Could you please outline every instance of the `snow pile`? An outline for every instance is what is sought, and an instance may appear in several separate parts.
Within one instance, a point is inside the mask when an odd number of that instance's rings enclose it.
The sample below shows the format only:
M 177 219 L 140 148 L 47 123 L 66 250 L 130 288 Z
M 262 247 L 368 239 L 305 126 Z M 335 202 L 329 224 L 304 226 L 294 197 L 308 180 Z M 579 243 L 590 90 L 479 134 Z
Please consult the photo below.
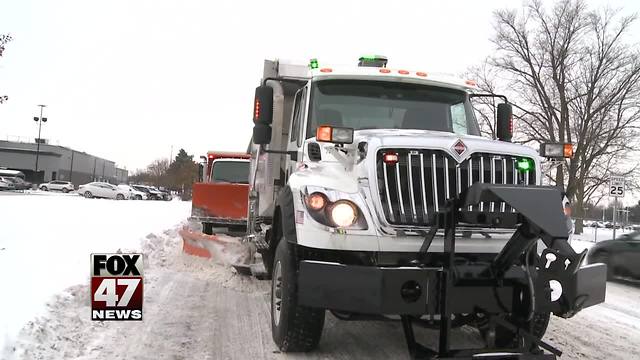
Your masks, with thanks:
M 198 281 L 205 284 L 214 283 L 232 291 L 263 297 L 267 294 L 269 287 L 267 283 L 258 281 L 253 278 L 237 274 L 230 266 L 205 259 L 184 254 L 181 249 L 181 239 L 178 232 L 186 223 L 182 223 L 162 232 L 148 234 L 140 240 L 139 246 L 115 249 L 115 252 L 141 251 L 144 257 L 144 277 L 145 297 L 143 310 L 145 319 L 142 323 L 134 322 L 102 322 L 90 320 L 89 278 L 81 284 L 72 286 L 54 297 L 46 306 L 46 312 L 27 323 L 14 343 L 0 352 L 0 359 L 60 359 L 75 358 L 98 359 L 108 357 L 108 350 L 104 343 L 109 332 L 116 333 L 126 330 L 140 332 L 147 331 L 145 323 L 154 320 L 148 318 L 159 316 L 166 317 L 166 309 L 160 309 L 162 314 L 156 314 L 155 306 L 163 296 L 174 290 L 175 285 L 166 281 Z M 188 312 L 198 312 L 197 306 L 184 307 L 179 304 L 173 304 L 172 310 L 181 309 Z M 182 329 L 166 329 L 175 338 L 174 330 L 179 333 Z M 239 239 L 228 239 L 239 243 Z
M 45 304 L 68 287 L 78 284 L 87 284 L 83 290 L 87 292 L 91 253 L 114 252 L 119 249 L 140 250 L 140 239 L 151 232 L 158 232 L 185 220 L 189 215 L 191 203 L 179 201 L 161 202 L 157 201 L 123 201 L 88 199 L 73 195 L 49 192 L 44 196 L 25 194 L 0 195 L 0 257 L 0 286 L 3 294 L 15 294 L 0 297 L 0 354 L 5 345 L 9 346 L 22 327 L 29 321 L 45 311 Z

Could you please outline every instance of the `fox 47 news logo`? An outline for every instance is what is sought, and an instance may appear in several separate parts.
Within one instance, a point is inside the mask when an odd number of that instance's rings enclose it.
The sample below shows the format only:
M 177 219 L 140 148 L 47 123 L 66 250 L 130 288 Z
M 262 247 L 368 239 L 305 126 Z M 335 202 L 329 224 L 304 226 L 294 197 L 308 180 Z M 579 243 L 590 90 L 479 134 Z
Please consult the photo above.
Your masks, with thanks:
M 143 288 L 143 265 L 142 254 L 117 254 L 91 254 L 91 298 L 92 320 L 142 320 Z

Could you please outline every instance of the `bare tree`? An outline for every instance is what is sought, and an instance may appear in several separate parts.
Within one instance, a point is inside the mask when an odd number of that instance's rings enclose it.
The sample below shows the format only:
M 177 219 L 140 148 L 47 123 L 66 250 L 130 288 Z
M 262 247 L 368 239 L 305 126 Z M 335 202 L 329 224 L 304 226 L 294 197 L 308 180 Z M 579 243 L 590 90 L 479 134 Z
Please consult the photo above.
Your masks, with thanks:
M 147 168 L 147 173 L 150 180 L 154 185 L 159 186 L 167 186 L 168 179 L 167 174 L 169 167 L 169 159 L 163 158 L 165 159 L 158 159 L 152 162 Z
M 13 40 L 11 36 L 7 34 L 0 34 L 0 57 L 2 57 L 5 49 L 5 45 L 10 41 Z M 8 100 L 8 96 L 4 95 L 0 95 L 0 104 L 1 104 Z
M 482 89 L 492 92 L 505 92 L 518 106 L 517 119 L 521 135 L 518 140 L 524 143 L 565 142 L 574 144 L 574 158 L 560 164 L 550 176 L 557 185 L 565 187 L 569 197 L 575 201 L 574 213 L 580 220 L 586 203 L 601 190 L 610 173 L 623 175 L 635 171 L 635 166 L 626 160 L 638 147 L 637 139 L 640 116 L 640 56 L 636 48 L 625 39 L 637 15 L 623 15 L 611 9 L 589 10 L 582 0 L 559 0 L 549 10 L 538 0 L 532 0 L 521 10 L 499 10 L 494 13 L 495 34 L 492 40 L 496 51 L 482 66 L 471 69 Z M 576 233 L 582 232 L 582 221 L 577 221 Z M 499 90 L 496 84 L 504 85 Z

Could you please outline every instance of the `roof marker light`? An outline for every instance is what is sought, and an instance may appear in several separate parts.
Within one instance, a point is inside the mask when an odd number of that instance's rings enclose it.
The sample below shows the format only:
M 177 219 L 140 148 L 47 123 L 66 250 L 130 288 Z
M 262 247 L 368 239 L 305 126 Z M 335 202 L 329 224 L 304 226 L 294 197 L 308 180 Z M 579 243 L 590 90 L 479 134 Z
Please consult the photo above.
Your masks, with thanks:
M 416 75 L 422 77 L 426 77 L 427 75 L 427 73 L 425 72 L 416 72 Z
M 467 80 L 465 81 L 466 85 L 473 86 L 477 86 L 477 84 L 475 80 Z
M 409 71 L 405 70 L 398 70 L 398 73 L 404 75 L 408 75 L 409 73 Z
M 320 72 L 327 73 L 333 72 L 332 71 L 332 69 L 330 68 L 324 68 L 320 69 Z
M 381 73 L 389 73 L 392 71 L 386 68 L 380 68 L 379 71 Z

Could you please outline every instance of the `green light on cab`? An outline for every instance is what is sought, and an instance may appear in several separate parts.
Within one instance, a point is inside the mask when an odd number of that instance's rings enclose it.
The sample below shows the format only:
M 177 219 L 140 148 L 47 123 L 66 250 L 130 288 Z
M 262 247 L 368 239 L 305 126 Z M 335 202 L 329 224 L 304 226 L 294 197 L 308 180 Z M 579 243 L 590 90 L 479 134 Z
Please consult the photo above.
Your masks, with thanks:
M 309 65 L 311 69 L 317 69 L 319 66 L 317 59 L 311 59 Z
M 527 172 L 534 168 L 533 160 L 524 158 L 525 159 L 518 159 L 516 163 L 516 165 L 517 169 L 521 172 Z

